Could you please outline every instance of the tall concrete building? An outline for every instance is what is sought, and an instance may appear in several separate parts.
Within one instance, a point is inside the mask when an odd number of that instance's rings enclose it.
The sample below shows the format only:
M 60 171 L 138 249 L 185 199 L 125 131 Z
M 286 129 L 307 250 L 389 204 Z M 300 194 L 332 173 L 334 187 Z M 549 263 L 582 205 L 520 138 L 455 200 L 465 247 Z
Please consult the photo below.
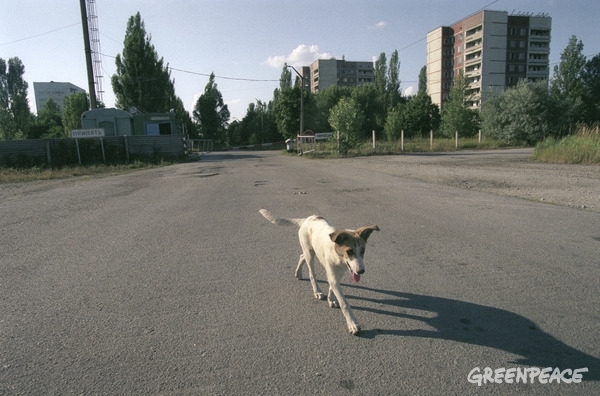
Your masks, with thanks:
M 44 103 L 48 98 L 52 98 L 57 104 L 62 111 L 63 107 L 63 100 L 65 96 L 78 92 L 86 92 L 85 90 L 69 82 L 56 82 L 53 81 L 49 82 L 33 82 L 37 113 L 40 111 Z
M 509 14 L 505 11 L 493 11 L 485 10 L 472 15 L 449 26 L 442 26 L 428 33 L 427 38 L 427 88 L 433 102 L 442 107 L 448 96 L 454 80 L 462 70 L 468 85 L 469 105 L 473 108 L 480 108 L 483 91 L 489 89 L 501 90 L 515 85 L 522 80 L 536 81 L 549 78 L 549 60 L 551 32 L 551 18 L 544 14 Z
M 345 86 L 355 86 L 365 83 L 374 82 L 374 67 L 373 62 L 369 61 L 358 61 L 360 62 L 332 59 L 320 59 L 315 61 L 308 67 L 303 67 L 302 72 L 305 79 L 305 86 L 310 88 L 311 92 L 316 93 L 332 85 Z

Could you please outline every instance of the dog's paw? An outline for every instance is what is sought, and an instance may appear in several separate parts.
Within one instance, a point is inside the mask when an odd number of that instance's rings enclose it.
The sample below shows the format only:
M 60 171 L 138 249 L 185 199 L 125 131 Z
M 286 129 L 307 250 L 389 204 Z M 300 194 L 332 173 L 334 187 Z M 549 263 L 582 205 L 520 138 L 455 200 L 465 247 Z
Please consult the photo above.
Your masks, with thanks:
M 328 300 L 329 306 L 332 308 L 338 308 L 340 307 L 338 302 L 335 300 Z
M 319 300 L 325 300 L 325 298 L 326 298 L 324 294 L 320 292 L 318 292 L 314 294 L 315 298 Z
M 296 269 L 295 276 L 298 280 L 302 280 L 303 278 L 302 273 L 302 269 L 298 269 L 297 271 Z
M 348 325 L 348 329 L 351 335 L 357 335 L 360 331 L 360 326 L 356 323 L 352 323 Z

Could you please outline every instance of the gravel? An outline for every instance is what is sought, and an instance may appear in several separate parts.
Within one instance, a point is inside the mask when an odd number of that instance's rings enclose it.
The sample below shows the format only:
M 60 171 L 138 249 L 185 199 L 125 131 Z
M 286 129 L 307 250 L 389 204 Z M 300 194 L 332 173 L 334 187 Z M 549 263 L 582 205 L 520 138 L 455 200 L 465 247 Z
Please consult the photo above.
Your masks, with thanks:
M 449 153 L 433 153 L 364 157 L 349 159 L 360 167 L 375 168 L 401 177 L 462 188 L 542 202 L 597 212 L 600 212 L 600 165 L 552 164 L 532 160 L 533 149 L 516 149 L 481 151 L 461 151 Z

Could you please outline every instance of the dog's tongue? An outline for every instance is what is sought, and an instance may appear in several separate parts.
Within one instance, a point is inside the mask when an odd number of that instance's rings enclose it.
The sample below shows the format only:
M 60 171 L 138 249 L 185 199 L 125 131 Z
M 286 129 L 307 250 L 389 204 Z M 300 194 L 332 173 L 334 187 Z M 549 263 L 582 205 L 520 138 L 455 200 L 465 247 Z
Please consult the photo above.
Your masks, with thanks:
M 358 283 L 360 280 L 360 275 L 355 273 L 356 272 L 353 272 L 351 273 L 353 281 L 356 283 Z

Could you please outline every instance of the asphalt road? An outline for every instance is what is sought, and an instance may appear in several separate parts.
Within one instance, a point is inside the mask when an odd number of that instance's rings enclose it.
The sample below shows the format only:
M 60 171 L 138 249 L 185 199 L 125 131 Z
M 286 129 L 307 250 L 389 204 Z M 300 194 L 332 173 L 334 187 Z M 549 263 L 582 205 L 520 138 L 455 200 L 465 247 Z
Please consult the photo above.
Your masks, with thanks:
M 313 160 L 271 152 L 210 153 L 200 161 L 99 179 L 75 179 L 25 188 L 0 187 L 0 322 L 0 395 L 79 394 L 136 395 L 162 394 L 223 395 L 266 395 L 600 394 L 600 214 L 592 212 L 400 177 L 387 172 L 361 168 L 345 160 Z M 257 211 L 265 207 L 276 215 L 294 217 L 318 214 L 344 229 L 376 223 L 382 230 L 372 235 L 367 246 L 365 275 L 354 285 L 348 275 L 342 286 L 363 330 L 358 337 L 349 335 L 340 311 L 312 298 L 309 281 L 297 281 L 293 275 L 300 251 L 295 228 L 271 225 Z M 469 373 L 476 367 L 502 373 L 502 369 L 559 368 L 568 380 L 570 370 L 588 367 L 580 383 L 539 383 L 486 383 L 479 386 L 468 381 Z

